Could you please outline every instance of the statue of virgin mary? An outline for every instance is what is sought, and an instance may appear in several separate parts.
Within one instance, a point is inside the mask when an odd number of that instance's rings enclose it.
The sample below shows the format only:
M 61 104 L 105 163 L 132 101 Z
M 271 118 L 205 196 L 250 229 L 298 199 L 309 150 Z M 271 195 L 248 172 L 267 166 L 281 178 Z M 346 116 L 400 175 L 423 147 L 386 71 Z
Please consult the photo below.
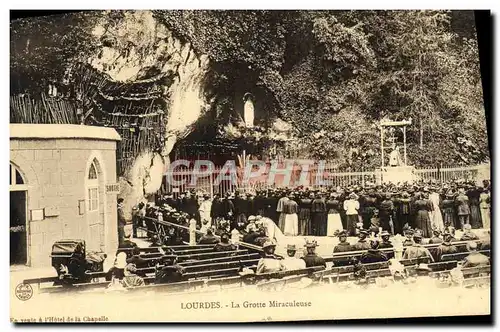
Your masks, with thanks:
M 253 96 L 249 93 L 245 93 L 244 98 L 243 96 L 244 104 L 244 120 L 246 127 L 253 127 L 254 125 L 254 105 L 252 100 Z

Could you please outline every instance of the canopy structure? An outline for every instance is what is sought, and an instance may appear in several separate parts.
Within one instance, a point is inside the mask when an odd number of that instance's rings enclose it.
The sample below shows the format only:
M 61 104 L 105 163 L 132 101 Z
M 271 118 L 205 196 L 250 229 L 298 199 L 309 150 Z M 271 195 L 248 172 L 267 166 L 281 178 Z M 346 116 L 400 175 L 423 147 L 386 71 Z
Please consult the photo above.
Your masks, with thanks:
M 384 147 L 385 137 L 385 133 L 388 128 L 399 128 L 403 133 L 404 158 L 404 165 L 407 166 L 407 155 L 406 132 L 406 127 L 412 124 L 411 118 L 408 120 L 397 121 L 385 120 L 380 120 L 381 140 L 381 164 L 382 168 L 385 167 L 385 160 L 384 162 L 385 154 L 385 149 L 394 149 L 396 138 L 394 135 L 391 138 L 393 144 L 389 147 Z

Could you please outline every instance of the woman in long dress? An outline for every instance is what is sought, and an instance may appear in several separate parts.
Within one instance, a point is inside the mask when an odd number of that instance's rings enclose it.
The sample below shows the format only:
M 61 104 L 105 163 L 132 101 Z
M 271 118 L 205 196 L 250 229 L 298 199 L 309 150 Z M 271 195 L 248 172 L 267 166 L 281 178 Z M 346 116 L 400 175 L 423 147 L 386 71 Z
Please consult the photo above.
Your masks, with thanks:
M 311 214 L 312 202 L 314 198 L 314 194 L 312 192 L 308 197 L 304 197 L 300 200 L 299 207 L 299 234 L 303 236 L 312 235 L 311 222 Z
M 286 195 L 283 195 L 279 200 L 277 204 L 276 212 L 279 214 L 278 225 L 279 228 L 284 232 L 285 223 L 285 219 L 286 215 L 284 212 L 284 208 L 285 204 L 289 199 Z
M 484 228 L 489 229 L 490 227 L 490 202 L 491 200 L 489 191 L 485 188 L 486 189 L 480 189 L 481 193 L 479 199 L 479 204 L 483 226 Z
M 432 211 L 432 204 L 428 199 L 424 198 L 420 195 L 418 195 L 417 199 L 414 204 L 416 212 L 415 228 L 420 229 L 423 237 L 428 238 L 432 237 L 432 232 L 431 221 L 429 215 L 429 211 Z
M 455 227 L 456 223 L 457 223 L 455 211 L 455 206 L 454 195 L 452 191 L 451 190 L 446 193 L 445 197 L 441 203 L 441 205 L 443 213 L 443 218 L 444 226 L 447 227 L 451 227 L 449 226 Z
M 311 211 L 312 215 L 311 221 L 312 233 L 311 235 L 320 236 L 326 236 L 326 225 L 327 221 L 326 206 L 325 202 L 321 196 L 322 195 L 317 194 L 315 199 L 313 200 L 312 205 Z M 325 230 L 325 232 L 322 231 Z
M 480 196 L 481 192 L 478 190 L 481 188 L 471 188 L 467 193 L 468 199 L 469 197 L 470 215 L 470 223 L 473 229 L 483 228 L 482 221 L 482 216 L 480 210 Z
M 211 211 L 212 201 L 211 203 L 210 198 L 208 195 L 204 195 L 203 200 L 200 205 L 199 210 L 199 212 L 201 220 L 201 227 L 200 231 L 206 233 L 207 229 L 212 227 Z
M 404 191 L 401 198 L 396 199 L 396 211 L 398 222 L 395 223 L 395 234 L 403 234 L 403 230 L 408 228 L 410 225 L 411 205 L 411 201 L 410 196 L 408 192 Z
M 437 190 L 433 189 L 430 195 L 429 196 L 429 201 L 431 202 L 433 210 L 430 216 L 431 218 L 431 225 L 433 230 L 438 230 L 441 232 L 445 231 L 444 230 L 444 224 L 442 214 L 440 208 L 440 195 L 435 191 Z
M 284 204 L 283 209 L 283 214 L 285 215 L 284 226 L 284 230 L 283 232 L 285 236 L 298 236 L 298 218 L 297 214 L 298 210 L 298 205 L 293 198 L 292 194 Z
M 341 220 L 339 212 L 341 207 L 340 202 L 337 198 L 339 196 L 335 193 L 331 193 L 330 198 L 326 201 L 326 205 L 328 213 L 327 222 L 327 236 L 335 236 L 335 232 L 337 231 L 339 232 L 343 230 L 343 226 Z

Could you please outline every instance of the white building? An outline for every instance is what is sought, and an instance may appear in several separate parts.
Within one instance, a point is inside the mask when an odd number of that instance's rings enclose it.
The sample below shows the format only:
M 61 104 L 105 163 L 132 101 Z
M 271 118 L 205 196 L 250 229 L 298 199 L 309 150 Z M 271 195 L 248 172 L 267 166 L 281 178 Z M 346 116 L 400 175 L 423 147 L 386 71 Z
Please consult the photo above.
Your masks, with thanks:
M 10 131 L 10 258 L 11 264 L 24 264 L 32 266 L 50 266 L 51 261 L 49 256 L 53 242 L 63 239 L 81 239 L 86 241 L 87 250 L 101 250 L 108 252 L 117 248 L 117 219 L 116 204 L 118 191 L 116 168 L 116 147 L 120 137 L 114 129 L 99 127 L 76 125 L 32 124 L 10 124 Z

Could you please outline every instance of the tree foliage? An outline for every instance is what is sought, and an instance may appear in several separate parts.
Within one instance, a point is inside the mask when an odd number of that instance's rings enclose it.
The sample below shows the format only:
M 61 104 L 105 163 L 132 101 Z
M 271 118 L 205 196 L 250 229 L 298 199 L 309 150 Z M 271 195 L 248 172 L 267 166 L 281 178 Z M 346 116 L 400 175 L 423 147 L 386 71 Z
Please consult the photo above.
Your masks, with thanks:
M 224 126 L 236 108 L 235 98 L 246 91 L 257 91 L 265 114 L 288 121 L 293 127 L 293 141 L 288 148 L 291 152 L 300 148 L 303 157 L 335 159 L 340 168 L 367 169 L 380 165 L 380 135 L 377 123 L 384 118 L 398 120 L 412 118 L 413 124 L 407 131 L 409 163 L 420 167 L 479 163 L 489 160 L 477 45 L 471 12 L 415 11 L 171 11 L 159 10 L 152 13 L 156 21 L 165 26 L 184 43 L 190 43 L 197 53 L 207 55 L 211 64 L 206 92 L 215 99 L 211 109 L 218 123 Z M 28 83 L 43 78 L 57 79 L 62 77 L 65 65 L 93 46 L 84 43 L 95 20 L 102 19 L 102 13 L 84 13 L 77 16 L 82 22 L 65 26 L 59 21 L 54 35 L 55 20 L 45 19 L 11 26 L 13 38 L 11 44 L 11 70 L 26 81 L 17 85 L 33 89 Z M 29 37 L 28 31 L 39 31 L 39 38 Z M 116 12 L 116 17 L 107 19 L 120 20 L 120 12 Z

